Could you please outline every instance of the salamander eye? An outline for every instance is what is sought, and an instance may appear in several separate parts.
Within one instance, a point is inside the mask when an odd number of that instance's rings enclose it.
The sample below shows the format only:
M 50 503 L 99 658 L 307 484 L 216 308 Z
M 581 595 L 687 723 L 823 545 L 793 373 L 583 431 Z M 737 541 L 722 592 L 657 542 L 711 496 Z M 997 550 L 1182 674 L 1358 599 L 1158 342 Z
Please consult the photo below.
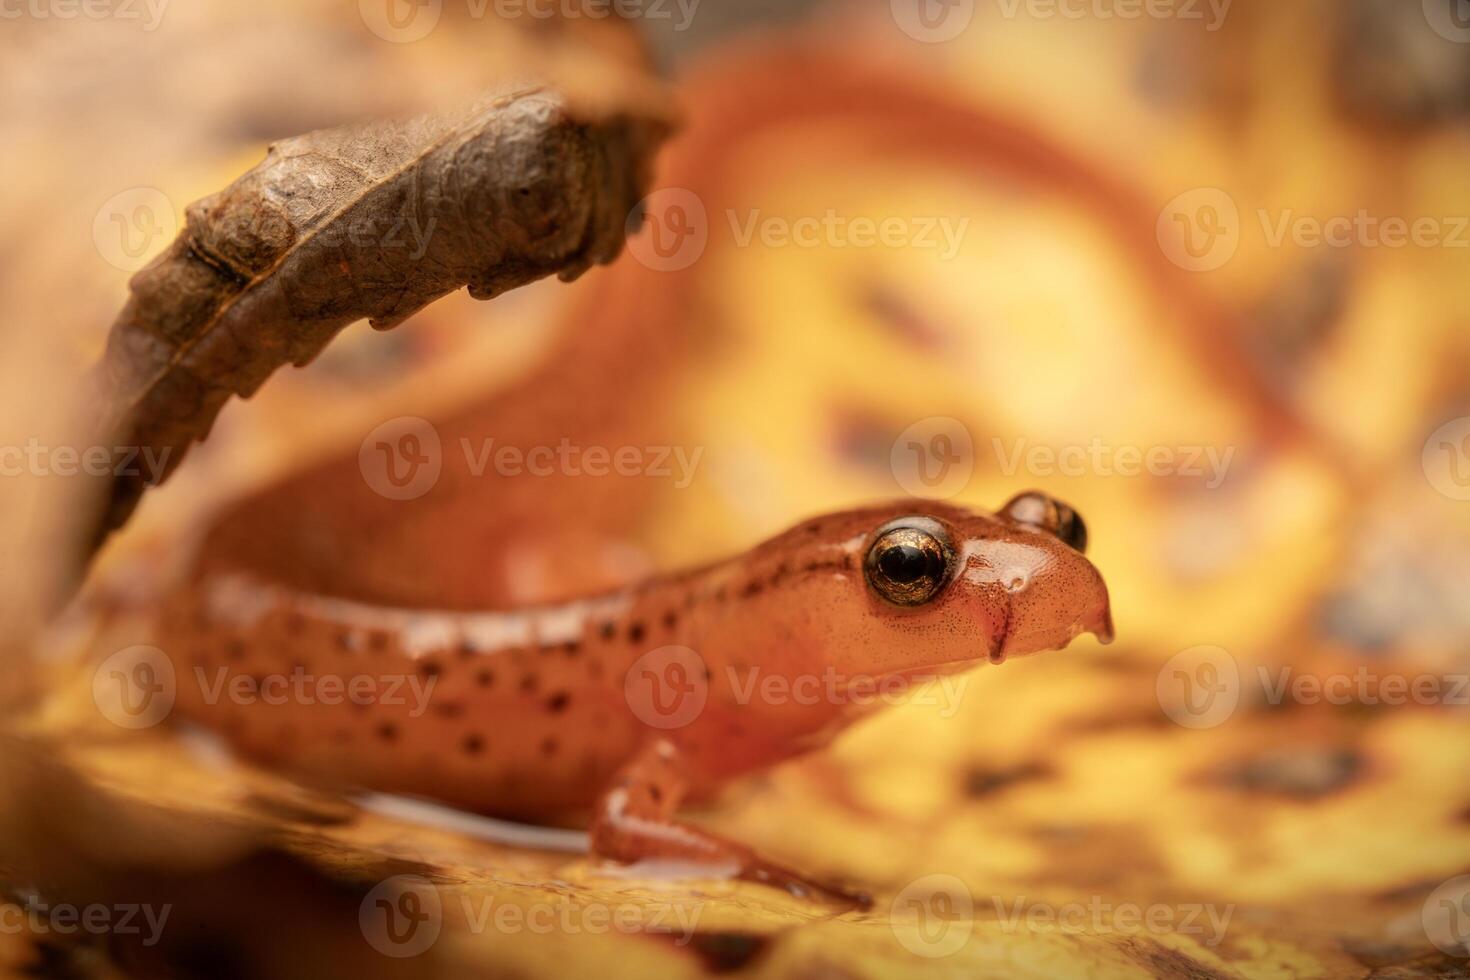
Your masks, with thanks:
M 1035 491 L 1030 491 L 1014 496 L 1004 507 L 1000 513 L 1017 522 L 1047 531 L 1080 553 L 1085 553 L 1088 539 L 1086 526 L 1081 517 L 1067 504 Z
M 897 526 L 880 533 L 868 551 L 865 562 L 865 574 L 870 585 L 884 599 L 898 605 L 917 605 L 927 602 L 940 592 L 946 583 L 951 565 L 950 551 L 940 537 L 926 530 L 910 526 Z

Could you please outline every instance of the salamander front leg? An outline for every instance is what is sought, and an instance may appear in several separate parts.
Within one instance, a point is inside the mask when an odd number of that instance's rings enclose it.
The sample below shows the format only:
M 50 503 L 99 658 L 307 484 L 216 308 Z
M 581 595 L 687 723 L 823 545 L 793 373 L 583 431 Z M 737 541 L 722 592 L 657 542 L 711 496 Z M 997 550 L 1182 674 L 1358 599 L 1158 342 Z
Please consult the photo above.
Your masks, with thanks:
M 593 853 L 623 863 L 659 860 L 710 866 L 744 880 L 780 888 L 797 897 L 821 895 L 853 907 L 868 908 L 872 902 L 866 894 L 814 881 L 760 858 L 753 850 L 673 819 L 688 786 L 677 748 L 668 739 L 652 742 L 629 763 L 599 800 L 590 833 Z

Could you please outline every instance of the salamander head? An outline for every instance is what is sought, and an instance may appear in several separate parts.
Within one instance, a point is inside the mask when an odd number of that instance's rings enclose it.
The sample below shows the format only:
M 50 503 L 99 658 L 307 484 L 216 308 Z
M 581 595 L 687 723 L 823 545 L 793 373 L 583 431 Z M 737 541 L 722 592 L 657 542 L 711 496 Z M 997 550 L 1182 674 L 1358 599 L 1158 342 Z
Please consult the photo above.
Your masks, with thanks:
M 1031 491 L 1014 497 L 997 513 L 989 514 L 940 503 L 914 500 L 842 514 L 836 528 L 854 567 L 862 572 L 826 582 L 827 595 L 811 597 L 816 604 L 850 611 L 833 623 L 826 656 L 853 671 L 885 674 L 931 671 L 1063 647 L 1082 632 L 1091 632 L 1107 643 L 1113 635 L 1107 588 L 1097 568 L 1083 555 L 1087 534 L 1082 520 L 1068 505 Z

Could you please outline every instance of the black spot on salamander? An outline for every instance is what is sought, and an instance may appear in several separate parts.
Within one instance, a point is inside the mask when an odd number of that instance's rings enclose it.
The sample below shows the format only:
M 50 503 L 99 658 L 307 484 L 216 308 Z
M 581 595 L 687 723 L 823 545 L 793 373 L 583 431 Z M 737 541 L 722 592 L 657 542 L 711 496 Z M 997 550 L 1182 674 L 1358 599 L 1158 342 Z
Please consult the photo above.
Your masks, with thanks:
M 671 609 L 665 612 L 662 617 L 662 623 L 665 629 L 672 630 L 678 622 L 678 614 L 675 610 Z
M 477 650 L 474 645 L 467 641 L 462 641 L 457 648 L 457 654 L 462 659 L 471 659 L 477 655 Z
M 376 727 L 375 732 L 376 736 L 384 741 L 391 742 L 397 740 L 398 732 L 396 725 L 390 722 L 383 722 Z
M 715 590 L 714 597 L 716 601 L 722 602 L 726 600 L 728 592 L 726 586 L 722 584 Z
M 483 668 L 476 673 L 476 683 L 481 687 L 487 688 L 493 686 L 495 676 L 493 671 L 488 668 Z
M 465 736 L 462 742 L 462 746 L 465 753 L 471 755 L 477 755 L 481 753 L 484 747 L 483 737 L 478 734 L 470 734 Z
M 554 737 L 547 737 L 541 742 L 540 747 L 541 755 L 549 757 L 555 755 L 559 749 L 559 744 Z
M 628 637 L 631 643 L 639 643 L 643 640 L 645 633 L 645 629 L 644 624 L 640 621 L 635 621 L 629 626 L 628 633 Z
M 361 644 L 361 637 L 355 629 L 351 628 L 344 628 L 339 631 L 337 635 L 337 644 L 340 649 L 347 651 L 354 651 L 360 648 Z
M 599 632 L 601 638 L 606 641 L 612 640 L 616 633 L 616 626 L 614 622 L 610 621 L 605 621 L 600 625 Z
M 566 691 L 561 691 L 554 694 L 547 700 L 546 704 L 547 710 L 553 713 L 561 713 L 567 708 L 570 700 L 570 696 Z
M 527 673 L 521 678 L 520 687 L 521 691 L 528 694 L 533 693 L 537 690 L 539 683 L 538 675 L 534 673 Z
M 562 650 L 567 657 L 575 657 L 579 655 L 580 651 L 580 643 L 575 639 L 566 640 L 562 645 Z
M 760 594 L 763 590 L 764 586 L 761 582 L 753 580 L 745 585 L 742 590 L 741 595 L 747 598 Z
M 442 717 L 447 718 L 456 718 L 462 716 L 464 712 L 464 703 L 456 701 L 450 701 L 441 703 L 435 706 L 436 713 Z
M 420 674 L 427 678 L 440 676 L 443 667 L 436 661 L 430 660 L 423 660 L 418 665 L 418 670 Z
M 806 563 L 803 568 L 804 572 L 810 574 L 814 573 L 846 570 L 849 566 L 849 560 L 844 556 L 843 558 L 825 560 L 814 559 Z
M 228 659 L 236 661 L 244 659 L 246 652 L 246 646 L 243 640 L 237 638 L 228 641 L 225 652 Z
M 649 796 L 656 804 L 662 801 L 663 794 L 661 788 L 656 784 L 650 784 L 649 789 Z

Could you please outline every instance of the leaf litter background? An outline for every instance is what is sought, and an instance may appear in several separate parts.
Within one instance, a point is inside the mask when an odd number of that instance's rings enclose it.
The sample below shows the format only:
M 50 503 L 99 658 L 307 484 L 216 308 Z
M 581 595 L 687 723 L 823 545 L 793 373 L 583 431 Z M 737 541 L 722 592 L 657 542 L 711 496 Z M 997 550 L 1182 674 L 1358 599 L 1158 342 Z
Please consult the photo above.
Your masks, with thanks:
M 1467 254 L 1455 248 L 1271 247 L 1257 215 L 1467 215 L 1466 49 L 1424 33 L 1418 4 L 1235 4 L 1218 33 L 1181 21 L 1008 19 L 980 8 L 970 29 L 948 45 L 919 44 L 896 29 L 885 5 L 838 6 L 680 54 L 735 15 L 711 1 L 688 38 L 661 36 L 689 122 L 659 163 L 660 185 L 696 189 L 710 214 L 710 245 L 688 270 L 655 275 L 628 257 L 570 287 L 547 282 L 482 305 L 453 295 L 388 335 L 353 327 L 311 368 L 277 377 L 249 404 L 228 407 L 212 437 L 106 553 L 79 605 L 39 632 L 39 595 L 64 559 L 46 530 L 63 500 L 42 480 L 5 483 L 9 660 L 1 863 L 13 902 L 34 889 L 50 901 L 168 902 L 173 915 L 158 948 L 127 938 L 0 933 L 11 967 L 74 974 L 361 975 L 894 976 L 1463 976 L 1462 923 L 1430 895 L 1470 868 L 1470 742 L 1464 705 L 1270 702 L 1260 677 L 1389 673 L 1462 677 L 1470 666 L 1470 505 L 1435 491 L 1420 454 L 1431 431 L 1470 412 Z M 633 292 L 652 282 L 675 324 L 677 398 L 655 407 L 682 445 L 706 447 L 702 475 L 685 491 L 655 486 L 637 545 L 653 564 L 674 566 L 737 550 L 803 515 L 897 492 L 888 449 L 906 426 L 938 414 L 962 419 L 975 440 L 974 474 L 959 499 L 983 508 L 1034 484 L 1078 505 L 1113 591 L 1120 638 L 974 673 L 951 715 L 937 702 L 893 707 L 822 752 L 743 783 L 696 819 L 804 869 L 861 883 L 876 895 L 872 912 L 843 914 L 746 885 L 616 875 L 578 855 L 501 844 L 380 815 L 225 760 L 174 728 L 124 732 L 100 714 L 90 692 L 95 660 L 147 637 L 149 599 L 174 574 L 208 508 L 295 464 L 355 446 L 382 418 L 441 414 L 510 383 Z M 486 54 L 525 40 L 446 8 L 442 26 L 418 44 L 384 44 L 346 4 L 171 7 L 160 30 L 144 36 L 105 22 L 18 21 L 4 60 L 6 142 L 23 163 L 2 183 L 7 445 L 57 430 L 56 397 L 98 352 L 126 275 L 99 258 L 89 233 L 99 205 L 125 187 L 154 185 L 179 205 L 210 193 L 256 162 L 272 137 L 405 108 L 486 84 Z M 831 207 L 844 214 L 969 216 L 955 260 L 920 249 L 732 247 L 724 209 L 796 217 Z M 1234 447 L 1226 480 L 1213 489 L 1192 478 L 1005 473 L 996 447 L 1085 445 L 1095 436 L 1110 445 Z M 1171 265 L 1154 223 L 1171 198 L 1200 186 L 1223 189 L 1240 209 L 1240 243 L 1230 262 L 1194 275 Z M 417 958 L 387 958 L 366 941 L 358 913 L 373 886 L 401 873 L 431 879 L 443 910 L 438 938 Z M 1203 645 L 1229 652 L 1243 681 L 1236 711 L 1197 731 L 1171 721 L 1170 657 Z M 1226 929 L 1148 929 L 1105 917 L 1034 929 L 1008 920 L 1014 909 L 1125 905 L 1230 910 Z M 533 28 L 534 58 L 626 57 L 622 33 L 585 22 Z M 1027 136 L 978 153 L 933 106 L 968 107 Z M 550 927 L 494 928 L 482 916 L 506 904 L 553 917 Z M 646 927 L 643 935 L 598 929 L 614 911 Z

